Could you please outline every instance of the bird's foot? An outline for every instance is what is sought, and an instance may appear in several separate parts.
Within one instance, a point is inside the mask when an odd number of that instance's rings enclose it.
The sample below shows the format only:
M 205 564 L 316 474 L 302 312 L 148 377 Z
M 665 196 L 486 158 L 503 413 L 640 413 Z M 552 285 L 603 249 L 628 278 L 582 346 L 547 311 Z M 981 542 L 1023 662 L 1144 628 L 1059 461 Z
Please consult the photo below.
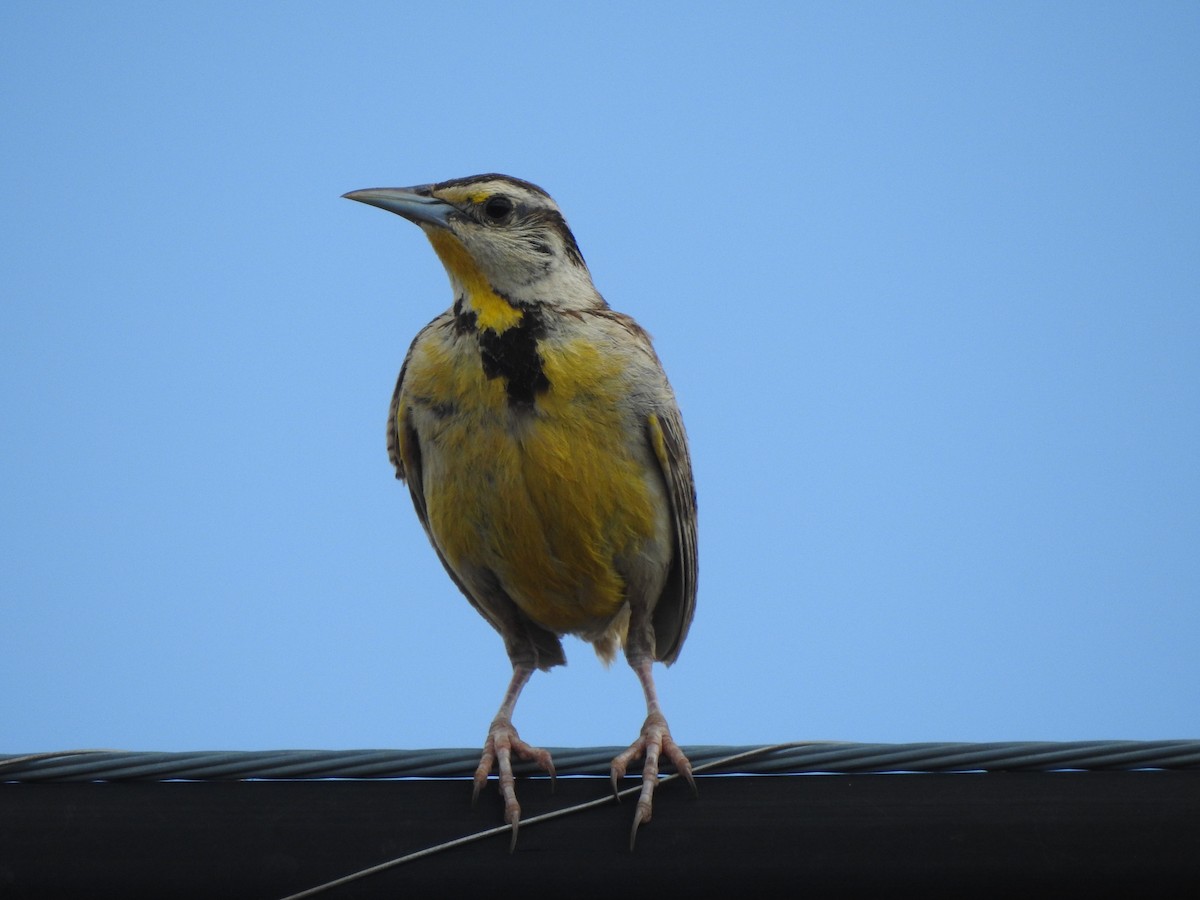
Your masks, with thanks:
M 658 782 L 659 762 L 660 756 L 665 755 L 674 765 L 679 774 L 687 780 L 694 794 L 698 793 L 690 762 L 671 736 L 664 716 L 659 712 L 649 714 L 643 725 L 639 738 L 626 750 L 613 759 L 611 766 L 611 777 L 614 793 L 618 792 L 618 781 L 625 776 L 629 763 L 640 757 L 645 756 L 642 775 L 642 784 L 630 836 L 630 848 L 633 849 L 639 826 L 651 820 L 653 795 Z
M 522 759 L 530 760 L 549 773 L 553 790 L 555 772 L 551 754 L 544 749 L 533 746 L 520 739 L 509 718 L 498 716 L 491 724 L 478 767 L 475 772 L 472 799 L 473 806 L 487 781 L 494 764 L 497 768 L 499 789 L 505 806 L 504 820 L 512 827 L 510 852 L 516 845 L 520 816 L 520 807 L 516 798 L 515 783 L 512 767 L 513 754 Z

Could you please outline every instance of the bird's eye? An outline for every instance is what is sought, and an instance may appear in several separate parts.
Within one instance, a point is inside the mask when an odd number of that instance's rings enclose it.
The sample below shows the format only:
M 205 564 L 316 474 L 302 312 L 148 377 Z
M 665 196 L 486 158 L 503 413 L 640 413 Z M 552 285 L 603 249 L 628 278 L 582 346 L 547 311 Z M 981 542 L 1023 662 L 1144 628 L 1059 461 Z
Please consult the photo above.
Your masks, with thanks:
M 493 222 L 500 222 L 507 218 L 513 210 L 514 206 L 512 201 L 507 197 L 503 195 L 496 195 L 489 198 L 484 204 L 483 209 L 484 213 L 489 220 Z

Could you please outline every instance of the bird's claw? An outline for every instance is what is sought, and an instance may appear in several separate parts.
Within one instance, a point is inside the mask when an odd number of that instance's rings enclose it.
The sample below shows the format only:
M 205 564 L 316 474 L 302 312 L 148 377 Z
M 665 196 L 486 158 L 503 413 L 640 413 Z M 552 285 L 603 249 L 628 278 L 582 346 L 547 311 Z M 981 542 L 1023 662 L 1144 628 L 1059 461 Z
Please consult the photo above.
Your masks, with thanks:
M 520 739 L 510 720 L 499 717 L 491 723 L 478 766 L 473 777 L 472 806 L 476 803 L 494 765 L 498 773 L 498 785 L 504 805 L 504 821 L 512 827 L 510 852 L 516 848 L 520 819 L 520 807 L 516 797 L 515 780 L 512 768 L 513 753 L 521 759 L 533 761 L 549 774 L 553 791 L 556 776 L 552 758 L 548 751 L 531 745 Z
M 699 795 L 689 760 L 671 736 L 665 718 L 659 713 L 652 713 L 647 717 L 639 737 L 631 746 L 612 760 L 610 778 L 614 793 L 619 797 L 618 785 L 633 760 L 644 756 L 641 787 L 630 835 L 630 849 L 633 850 L 639 826 L 652 820 L 653 796 L 659 779 L 659 761 L 661 756 L 665 755 L 689 784 L 694 795 Z

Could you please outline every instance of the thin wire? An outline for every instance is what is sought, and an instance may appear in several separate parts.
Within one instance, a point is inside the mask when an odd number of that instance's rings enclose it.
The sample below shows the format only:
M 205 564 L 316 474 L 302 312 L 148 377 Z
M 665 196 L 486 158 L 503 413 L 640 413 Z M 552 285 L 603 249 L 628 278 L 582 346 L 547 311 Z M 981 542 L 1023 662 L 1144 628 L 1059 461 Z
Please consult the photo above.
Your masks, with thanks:
M 359 870 L 333 880 L 285 897 L 280 900 L 301 900 L 401 865 L 406 864 L 448 850 L 511 831 L 512 825 L 501 825 L 431 846 L 421 850 Z M 564 816 L 607 804 L 640 792 L 642 788 L 640 784 L 596 799 L 542 814 L 520 821 L 520 826 L 524 828 Z M 737 753 L 693 768 L 694 774 L 754 757 L 801 745 L 809 742 L 791 742 L 765 746 Z M 680 773 L 674 773 L 660 779 L 660 784 L 681 778 Z

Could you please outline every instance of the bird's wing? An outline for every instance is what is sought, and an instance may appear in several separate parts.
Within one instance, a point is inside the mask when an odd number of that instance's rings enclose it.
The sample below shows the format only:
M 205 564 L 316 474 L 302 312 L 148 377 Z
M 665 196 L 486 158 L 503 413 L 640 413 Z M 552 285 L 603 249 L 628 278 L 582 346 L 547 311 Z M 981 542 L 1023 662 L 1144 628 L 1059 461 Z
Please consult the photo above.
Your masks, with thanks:
M 416 341 L 415 339 L 407 352 L 398 376 L 389 407 L 387 427 L 387 450 L 389 459 L 395 470 L 396 479 L 406 480 L 406 467 L 402 456 L 400 443 L 400 429 L 404 427 L 399 415 L 403 384 Z M 424 509 L 422 505 L 417 511 L 425 525 Z
M 671 507 L 671 516 L 675 542 L 675 551 L 666 582 L 653 614 L 656 649 L 656 658 L 669 665 L 677 658 L 687 634 L 695 611 L 698 569 L 697 536 L 697 504 L 691 462 L 681 415 L 673 400 L 647 418 L 646 434 L 666 484 Z

